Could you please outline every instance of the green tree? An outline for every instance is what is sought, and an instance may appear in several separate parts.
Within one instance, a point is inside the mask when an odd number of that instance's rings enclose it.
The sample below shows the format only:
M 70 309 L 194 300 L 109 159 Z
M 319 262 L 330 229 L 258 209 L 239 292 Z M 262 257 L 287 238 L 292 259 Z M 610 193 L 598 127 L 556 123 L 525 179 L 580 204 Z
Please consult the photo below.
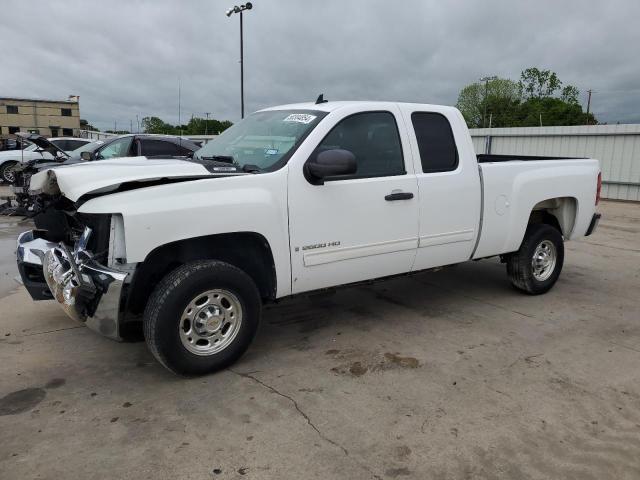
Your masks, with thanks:
M 516 126 L 551 126 L 574 125 L 596 124 L 597 122 L 592 114 L 587 115 L 582 109 L 581 105 L 577 101 L 573 102 L 564 101 L 562 98 L 550 97 L 528 99 L 519 106 L 514 121 Z
M 89 122 L 85 119 L 80 119 L 80 129 L 85 130 L 91 131 L 95 131 L 99 132 L 100 130 L 92 125 L 88 123 Z
M 144 117 L 141 122 L 142 127 L 145 133 L 160 134 L 175 134 L 175 127 L 165 122 L 158 117 L 152 116 L 150 117 Z
M 466 86 L 460 92 L 456 106 L 461 112 L 470 128 L 481 128 L 489 120 L 484 118 L 485 110 L 487 114 L 492 113 L 498 118 L 498 113 L 503 114 L 516 106 L 520 101 L 520 92 L 519 85 L 514 81 L 507 79 L 497 79 L 489 81 L 487 84 L 481 83 L 474 83 Z M 504 119 L 504 114 L 499 116 Z
M 459 94 L 457 106 L 462 113 L 469 127 L 474 128 L 485 126 L 489 123 L 484 117 L 485 109 L 493 127 L 548 126 L 597 124 L 596 118 L 591 114 L 587 115 L 578 101 L 579 91 L 574 85 L 564 85 L 555 72 L 532 67 L 523 71 L 518 82 L 507 79 L 499 79 L 488 82 L 485 93 L 485 84 L 475 83 L 464 87 Z
M 562 84 L 556 73 L 549 70 L 541 70 L 535 67 L 530 67 L 521 72 L 521 76 L 519 84 L 525 98 L 540 98 L 553 96 L 554 93 L 561 88 Z
M 221 121 L 214 119 L 207 120 L 199 117 L 194 117 L 186 124 L 175 126 L 165 122 L 158 117 L 151 116 L 142 118 L 142 126 L 145 133 L 183 135 L 193 135 L 216 134 L 221 132 L 233 125 L 229 120 Z
M 572 104 L 578 104 L 579 90 L 575 87 L 571 85 L 568 85 L 563 88 L 561 92 L 560 99 L 564 102 Z

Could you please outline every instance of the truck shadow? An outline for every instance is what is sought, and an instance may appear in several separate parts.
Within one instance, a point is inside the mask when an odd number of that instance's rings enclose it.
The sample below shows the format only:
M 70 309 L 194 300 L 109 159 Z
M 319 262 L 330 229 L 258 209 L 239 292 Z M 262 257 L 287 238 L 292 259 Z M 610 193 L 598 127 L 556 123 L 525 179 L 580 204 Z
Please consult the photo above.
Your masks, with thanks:
M 435 272 L 421 272 L 413 275 L 394 278 L 364 285 L 343 287 L 333 292 L 295 296 L 266 307 L 257 337 L 247 356 L 251 358 L 273 352 L 278 348 L 289 348 L 303 351 L 323 347 L 329 337 L 379 331 L 384 332 L 391 324 L 395 330 L 415 330 L 416 321 L 427 327 L 430 321 L 446 319 L 446 321 L 464 321 L 467 314 L 460 309 L 460 304 L 470 298 L 485 299 L 506 296 L 521 295 L 511 287 L 503 266 L 497 261 L 470 262 Z

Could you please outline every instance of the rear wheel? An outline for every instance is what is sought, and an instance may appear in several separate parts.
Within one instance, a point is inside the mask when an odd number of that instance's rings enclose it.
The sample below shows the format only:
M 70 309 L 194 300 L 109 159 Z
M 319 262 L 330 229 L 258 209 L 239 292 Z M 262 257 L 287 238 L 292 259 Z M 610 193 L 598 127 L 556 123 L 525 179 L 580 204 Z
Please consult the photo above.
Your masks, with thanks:
M 562 269 L 564 258 L 564 247 L 562 235 L 556 228 L 546 224 L 531 224 L 527 229 L 524 239 L 519 250 L 507 256 L 507 271 L 513 285 L 518 289 L 534 295 L 544 293 L 551 289 L 556 282 Z
M 261 302 L 259 292 L 254 282 L 245 272 L 230 264 L 218 261 L 198 261 L 180 267 L 169 274 L 160 282 L 149 299 L 144 316 L 144 329 L 145 339 L 152 353 L 166 368 L 180 375 L 199 375 L 216 371 L 232 364 L 245 352 L 255 335 L 260 318 Z
M 6 183 L 10 183 L 12 184 L 15 180 L 15 176 L 13 172 L 13 168 L 18 164 L 14 161 L 10 161 L 3 164 L 0 168 L 0 178 Z

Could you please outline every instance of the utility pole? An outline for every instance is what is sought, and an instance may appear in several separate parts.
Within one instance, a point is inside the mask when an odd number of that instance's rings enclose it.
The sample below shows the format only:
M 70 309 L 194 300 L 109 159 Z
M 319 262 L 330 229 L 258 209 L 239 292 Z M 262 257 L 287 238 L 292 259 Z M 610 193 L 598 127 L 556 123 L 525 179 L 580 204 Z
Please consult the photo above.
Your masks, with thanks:
M 114 120 L 114 133 L 118 132 L 117 131 L 117 122 L 118 121 Z
M 589 123 L 590 104 L 591 102 L 592 91 L 590 88 L 588 91 L 587 89 L 588 96 L 588 100 L 586 114 L 587 114 L 586 118 L 587 126 Z
M 140 128 L 139 117 L 137 113 L 136 115 L 136 122 L 137 126 L 136 133 L 140 133 Z
M 488 96 L 488 81 L 492 81 L 497 79 L 497 76 L 486 76 L 481 78 L 480 79 L 481 82 L 485 82 L 485 89 L 484 102 L 483 123 L 483 127 L 486 127 L 487 102 Z
M 133 123 L 131 119 L 130 120 L 130 133 L 133 133 Z
M 211 113 L 212 112 L 205 112 L 206 117 L 205 130 L 205 135 L 208 135 L 208 127 L 209 117 Z

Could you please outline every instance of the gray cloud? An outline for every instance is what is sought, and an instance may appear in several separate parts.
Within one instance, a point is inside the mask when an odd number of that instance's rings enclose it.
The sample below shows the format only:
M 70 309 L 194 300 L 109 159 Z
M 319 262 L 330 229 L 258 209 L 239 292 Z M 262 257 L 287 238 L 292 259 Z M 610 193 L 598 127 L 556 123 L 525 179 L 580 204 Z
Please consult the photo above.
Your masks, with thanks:
M 424 1 L 254 0 L 254 9 L 245 15 L 245 76 L 246 111 L 276 104 L 312 100 L 322 91 L 328 99 L 377 99 L 454 104 L 461 87 L 488 73 L 516 79 L 523 68 L 537 66 L 554 70 L 564 82 L 578 86 L 584 103 L 587 89 L 594 89 L 592 108 L 600 121 L 640 122 L 640 67 L 634 47 L 640 43 L 640 32 L 631 22 L 640 18 L 640 2 L 629 0 L 610 1 L 520 2 L 496 1 Z M 217 119 L 239 119 L 239 32 L 237 15 L 227 19 L 223 12 L 234 3 L 218 0 L 179 2 L 174 1 L 32 2 L 4 0 L 0 42 L 4 50 L 0 66 L 0 96 L 64 98 L 69 94 L 81 95 L 81 116 L 103 129 L 112 128 L 115 120 L 122 129 L 138 116 L 155 115 L 175 124 L 178 118 L 178 81 L 182 83 L 182 118 L 213 112 Z

